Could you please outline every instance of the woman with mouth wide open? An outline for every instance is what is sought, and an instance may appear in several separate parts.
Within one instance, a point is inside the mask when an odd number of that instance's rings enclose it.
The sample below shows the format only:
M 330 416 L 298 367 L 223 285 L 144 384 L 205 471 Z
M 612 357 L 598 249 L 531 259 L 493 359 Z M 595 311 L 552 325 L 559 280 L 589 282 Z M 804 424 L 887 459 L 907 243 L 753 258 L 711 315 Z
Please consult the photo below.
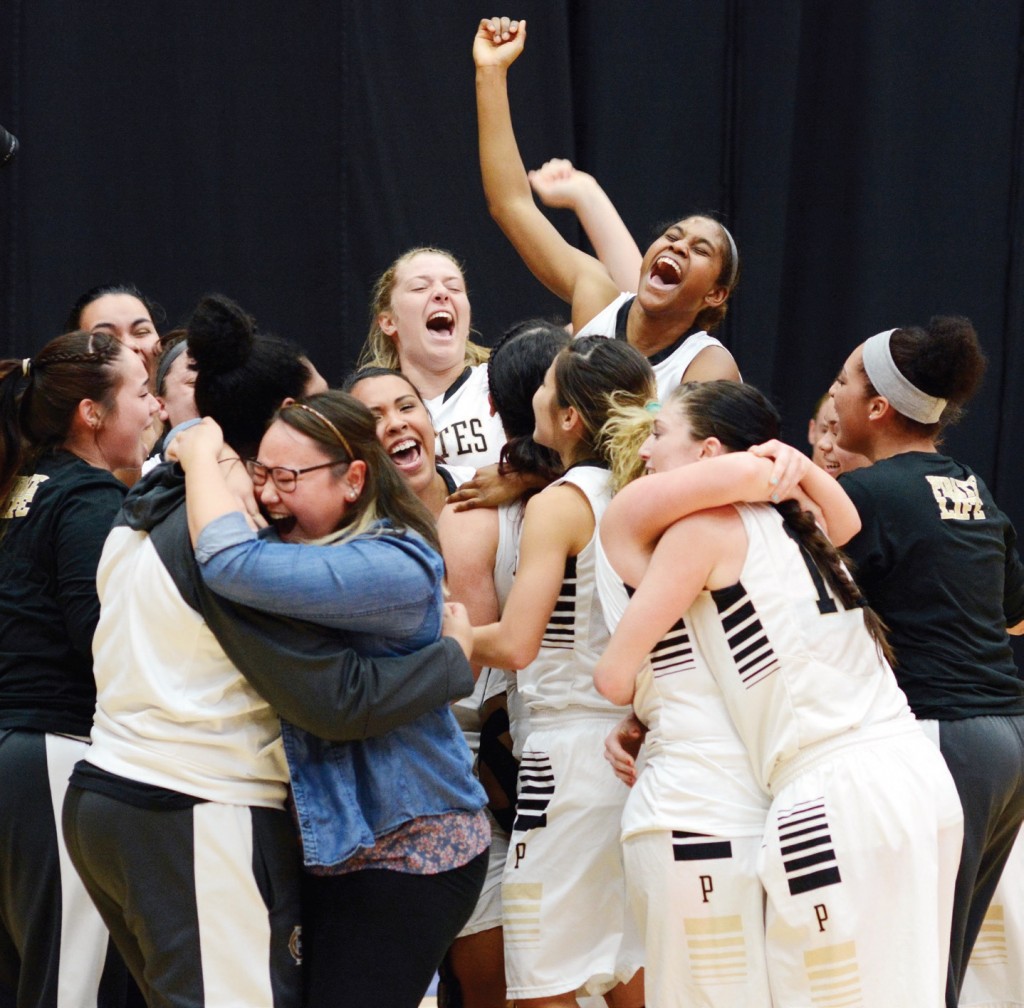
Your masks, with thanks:
M 738 280 L 738 254 L 732 237 L 721 223 L 705 215 L 690 216 L 667 227 L 644 254 L 635 295 L 623 293 L 601 261 L 568 244 L 535 203 L 513 131 L 507 93 L 507 70 L 525 48 L 526 22 L 499 18 L 481 20 L 474 43 L 480 154 L 483 184 L 490 212 L 532 273 L 550 290 L 572 306 L 573 329 L 577 335 L 619 336 L 646 356 L 654 369 L 662 398 L 682 381 L 741 378 L 730 352 L 709 333 L 724 319 L 728 299 Z
M 402 371 L 417 389 L 430 414 L 436 435 L 436 455 L 454 465 L 478 468 L 496 463 L 505 438 L 499 420 L 491 413 L 487 397 L 486 349 L 469 341 L 471 314 L 463 271 L 451 253 L 437 248 L 419 247 L 403 253 L 376 281 L 371 309 L 371 328 L 358 363 L 359 367 L 380 367 Z
M 368 408 L 375 418 L 377 436 L 387 454 L 412 491 L 436 520 L 449 496 L 459 485 L 473 477 L 475 470 L 471 467 L 438 463 L 436 454 L 433 423 L 425 402 L 418 389 L 406 375 L 394 369 L 367 366 L 348 377 L 344 388 Z M 486 374 L 486 366 L 480 369 Z

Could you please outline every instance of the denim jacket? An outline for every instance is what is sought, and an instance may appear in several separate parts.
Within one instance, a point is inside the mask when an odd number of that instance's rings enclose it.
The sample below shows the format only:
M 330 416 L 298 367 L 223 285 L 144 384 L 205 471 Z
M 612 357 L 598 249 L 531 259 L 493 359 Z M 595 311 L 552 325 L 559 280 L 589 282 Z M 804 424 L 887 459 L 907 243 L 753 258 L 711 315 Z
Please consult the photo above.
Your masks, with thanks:
M 220 517 L 203 529 L 195 550 L 206 584 L 221 596 L 251 607 L 334 627 L 363 655 L 382 656 L 409 653 L 438 639 L 441 624 L 443 563 L 439 555 L 414 532 L 399 533 L 383 522 L 366 534 L 338 545 L 281 544 L 271 532 L 256 537 L 238 512 Z M 335 866 L 411 819 L 454 811 L 477 811 L 487 800 L 472 772 L 471 754 L 447 704 L 381 736 L 359 742 L 331 743 L 284 722 L 282 729 L 306 866 Z

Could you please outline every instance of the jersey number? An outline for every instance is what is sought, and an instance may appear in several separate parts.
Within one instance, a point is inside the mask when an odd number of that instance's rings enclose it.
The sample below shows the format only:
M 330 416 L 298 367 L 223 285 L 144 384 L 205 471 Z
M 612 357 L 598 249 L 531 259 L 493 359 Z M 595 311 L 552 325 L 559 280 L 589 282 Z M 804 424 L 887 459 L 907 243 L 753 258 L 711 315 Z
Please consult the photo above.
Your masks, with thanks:
M 819 613 L 823 615 L 838 612 L 837 602 L 829 592 L 824 577 L 809 551 L 801 541 L 798 534 L 787 525 L 783 524 L 785 531 L 796 544 L 810 576 L 817 595 L 816 602 Z

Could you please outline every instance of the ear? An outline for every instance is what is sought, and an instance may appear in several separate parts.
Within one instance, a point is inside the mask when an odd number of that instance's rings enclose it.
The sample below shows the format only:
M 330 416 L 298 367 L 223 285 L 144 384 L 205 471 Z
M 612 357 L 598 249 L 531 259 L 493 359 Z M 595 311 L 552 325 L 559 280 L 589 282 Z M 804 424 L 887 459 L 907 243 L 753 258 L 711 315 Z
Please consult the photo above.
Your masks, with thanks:
M 489 416 L 495 416 L 497 411 L 492 397 L 488 391 L 487 397 L 489 412 Z
M 698 459 L 715 457 L 724 454 L 725 450 L 721 442 L 717 437 L 712 436 L 705 439 L 702 444 L 698 457 Z
M 893 409 L 886 397 L 877 394 L 868 401 L 868 420 L 876 422 L 880 421 L 893 413 Z
M 567 432 L 573 431 L 577 427 L 582 431 L 582 422 L 576 409 L 572 406 L 560 408 L 561 417 L 559 421 L 561 428 Z
M 365 482 L 367 469 L 366 462 L 362 460 L 353 460 L 349 465 L 343 478 L 343 486 L 346 497 L 349 501 L 355 501 L 361 495 Z
M 397 326 L 391 314 L 385 311 L 380 313 L 377 318 L 378 325 L 385 334 L 393 340 L 397 334 Z
M 288 396 L 283 399 L 280 404 L 278 408 L 283 409 L 294 404 L 297 401 L 295 397 Z
M 158 408 L 157 415 L 160 420 L 166 424 L 169 420 L 169 415 L 167 411 L 164 398 L 160 396 L 154 396 L 158 404 Z
M 703 299 L 706 305 L 710 307 L 717 307 L 724 303 L 728 297 L 729 293 L 728 289 L 723 286 L 717 286 L 707 293 Z
M 76 415 L 82 427 L 97 430 L 102 423 L 103 415 L 100 405 L 96 401 L 89 399 L 84 399 L 79 402 L 77 409 Z

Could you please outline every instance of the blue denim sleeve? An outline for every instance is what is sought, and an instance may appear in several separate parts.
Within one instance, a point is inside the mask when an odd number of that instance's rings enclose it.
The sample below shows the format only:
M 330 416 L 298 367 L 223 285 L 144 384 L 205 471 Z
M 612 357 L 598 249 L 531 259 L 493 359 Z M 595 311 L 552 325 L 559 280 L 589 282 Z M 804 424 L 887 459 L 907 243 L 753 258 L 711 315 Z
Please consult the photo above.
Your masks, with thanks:
M 280 542 L 259 537 L 249 529 L 239 511 L 221 516 L 203 529 L 194 551 L 205 583 L 218 595 L 265 612 L 302 619 L 332 628 L 407 637 L 425 629 L 425 622 L 439 617 L 443 563 L 439 555 L 418 536 L 388 531 L 362 536 L 337 545 L 312 545 Z

